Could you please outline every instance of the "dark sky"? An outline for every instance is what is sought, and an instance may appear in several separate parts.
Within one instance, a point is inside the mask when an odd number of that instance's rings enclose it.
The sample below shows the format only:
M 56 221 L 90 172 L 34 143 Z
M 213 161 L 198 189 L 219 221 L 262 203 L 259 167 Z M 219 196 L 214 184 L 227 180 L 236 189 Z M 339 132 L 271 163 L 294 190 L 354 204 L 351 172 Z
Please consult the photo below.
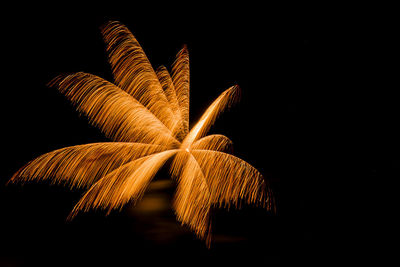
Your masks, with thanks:
M 359 16 L 353 12 L 338 12 L 326 7 L 296 6 L 292 7 L 230 6 L 139 6 L 132 4 L 127 6 L 88 8 L 70 5 L 49 8 L 25 7 L 28 12 L 10 9 L 10 18 L 3 22 L 3 63 L 8 69 L 3 73 L 2 100 L 2 165 L 0 178 L 1 236 L 0 266 L 96 266 L 109 263 L 116 267 L 125 262 L 135 264 L 146 258 L 147 262 L 183 264 L 215 262 L 221 264 L 246 263 L 251 267 L 256 263 L 273 266 L 303 263 L 320 264 L 339 260 L 339 255 L 352 254 L 352 242 L 364 235 L 350 229 L 361 227 L 353 216 L 358 213 L 359 199 L 349 204 L 344 197 L 356 193 L 353 184 L 362 180 L 367 183 L 375 180 L 380 170 L 398 171 L 400 161 L 393 152 L 400 144 L 394 138 L 398 132 L 385 124 L 395 119 L 398 112 L 390 91 L 384 92 L 375 90 L 381 82 L 380 73 L 373 71 L 380 56 L 373 49 L 384 33 L 379 31 L 372 16 Z M 171 64 L 176 53 L 184 43 L 188 45 L 191 61 L 191 122 L 197 119 L 208 104 L 225 89 L 234 84 L 242 87 L 242 98 L 240 103 L 220 117 L 210 132 L 226 134 L 234 143 L 234 154 L 249 162 L 269 179 L 277 200 L 277 214 L 247 206 L 240 210 L 213 210 L 214 235 L 219 238 L 209 250 L 189 232 L 175 221 L 172 211 L 167 209 L 163 214 L 138 215 L 128 207 L 107 217 L 100 213 L 88 213 L 67 224 L 65 219 L 83 191 L 71 192 L 63 187 L 46 184 L 4 185 L 11 175 L 30 160 L 44 153 L 62 147 L 106 140 L 98 130 L 88 124 L 55 89 L 47 88 L 45 84 L 58 74 L 85 71 L 113 81 L 99 27 L 109 20 L 118 20 L 125 24 L 138 39 L 154 67 Z M 159 194 L 171 199 L 173 188 Z M 393 150 L 382 159 L 383 149 L 389 146 Z M 165 171 L 155 179 L 167 179 Z M 373 141 L 384 136 L 388 138 L 379 143 Z M 342 228 L 350 231 L 352 235 L 343 234 Z

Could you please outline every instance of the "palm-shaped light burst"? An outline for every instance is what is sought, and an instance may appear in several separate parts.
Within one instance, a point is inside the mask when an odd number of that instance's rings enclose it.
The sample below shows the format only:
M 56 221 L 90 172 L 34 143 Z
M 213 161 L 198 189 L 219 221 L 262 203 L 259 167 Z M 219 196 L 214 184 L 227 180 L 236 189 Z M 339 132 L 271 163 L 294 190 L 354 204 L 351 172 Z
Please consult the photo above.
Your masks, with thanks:
M 178 53 L 172 67 L 172 76 L 164 66 L 154 71 L 144 52 L 136 39 L 126 27 L 118 22 L 109 22 L 102 29 L 115 81 L 115 85 L 95 75 L 80 72 L 57 77 L 49 84 L 58 88 L 76 107 L 78 111 L 87 116 L 92 124 L 100 128 L 104 134 L 115 142 L 95 143 L 68 147 L 53 151 L 36 158 L 21 169 L 12 177 L 11 181 L 50 180 L 55 183 L 67 184 L 72 188 L 89 188 L 71 212 L 69 218 L 73 218 L 78 212 L 98 208 L 108 210 L 119 209 L 130 200 L 138 201 L 155 174 L 169 158 L 173 158 L 170 170 L 177 183 L 173 206 L 178 220 L 185 224 L 210 245 L 210 210 L 212 206 L 222 207 L 237 206 L 241 198 L 248 203 L 260 205 L 270 210 L 274 207 L 271 193 L 262 175 L 248 163 L 228 153 L 233 143 L 223 135 L 205 135 L 219 114 L 238 99 L 239 90 L 238 86 L 232 86 L 221 94 L 208 108 L 193 128 L 189 130 L 189 56 L 186 46 Z

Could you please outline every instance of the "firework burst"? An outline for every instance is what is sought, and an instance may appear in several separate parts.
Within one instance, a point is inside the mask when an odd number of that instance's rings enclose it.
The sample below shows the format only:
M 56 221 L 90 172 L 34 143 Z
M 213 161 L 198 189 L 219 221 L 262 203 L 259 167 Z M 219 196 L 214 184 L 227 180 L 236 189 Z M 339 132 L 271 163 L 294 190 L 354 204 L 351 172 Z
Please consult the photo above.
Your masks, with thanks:
M 109 22 L 103 27 L 102 31 L 114 77 L 114 84 L 97 76 L 82 72 L 56 77 L 49 85 L 56 88 L 72 102 L 78 111 L 89 119 L 90 123 L 98 127 L 112 142 L 97 143 L 80 145 L 59 149 L 40 156 L 30 162 L 13 175 L 10 181 L 15 182 L 49 180 L 54 183 L 67 185 L 72 188 L 83 188 L 87 190 L 69 215 L 70 220 L 79 212 L 94 209 L 103 209 L 108 212 L 120 208 L 129 201 L 138 201 L 157 172 L 168 159 L 172 158 L 170 169 L 171 175 L 177 182 L 173 205 L 178 220 L 187 226 L 209 245 L 211 241 L 211 230 L 210 207 L 221 207 L 238 206 L 240 199 L 247 203 L 262 206 L 269 210 L 274 209 L 273 197 L 265 179 L 256 169 L 246 162 L 230 154 L 233 142 L 227 137 L 222 135 L 206 135 L 211 126 L 222 111 L 238 100 L 240 90 L 238 86 L 233 86 L 224 91 L 208 108 L 193 127 L 189 129 L 189 55 L 186 45 L 179 51 L 171 69 L 171 75 L 166 67 L 162 66 L 154 70 L 137 40 L 125 26 L 118 22 Z

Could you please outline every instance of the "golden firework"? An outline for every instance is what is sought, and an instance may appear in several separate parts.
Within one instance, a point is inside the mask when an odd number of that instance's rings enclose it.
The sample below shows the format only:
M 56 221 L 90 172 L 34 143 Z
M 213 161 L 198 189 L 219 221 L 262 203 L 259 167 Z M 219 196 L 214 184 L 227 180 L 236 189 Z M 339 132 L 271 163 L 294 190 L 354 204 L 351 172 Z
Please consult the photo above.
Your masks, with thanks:
M 114 77 L 114 84 L 97 76 L 81 72 L 57 77 L 50 84 L 64 94 L 88 120 L 114 142 L 95 143 L 68 147 L 53 151 L 34 159 L 14 174 L 10 182 L 50 180 L 54 183 L 67 185 L 73 188 L 87 188 L 86 192 L 72 210 L 69 219 L 73 218 L 78 212 L 93 209 L 105 209 L 108 213 L 114 209 L 119 209 L 129 201 L 138 201 L 156 173 L 168 159 L 173 158 L 169 171 L 178 183 L 173 203 L 173 207 L 178 220 L 187 226 L 209 246 L 211 239 L 210 207 L 221 207 L 237 206 L 240 200 L 264 207 L 270 210 L 274 208 L 272 194 L 264 178 L 256 169 L 246 162 L 230 154 L 232 143 L 230 139 L 222 135 L 213 135 L 205 136 L 219 114 L 237 100 L 240 92 L 239 86 L 233 86 L 226 90 L 212 103 L 193 127 L 189 130 L 189 55 L 186 45 L 179 51 L 173 64 L 171 74 L 163 65 L 154 71 L 141 46 L 126 26 L 118 22 L 109 22 L 103 27 L 102 31 Z

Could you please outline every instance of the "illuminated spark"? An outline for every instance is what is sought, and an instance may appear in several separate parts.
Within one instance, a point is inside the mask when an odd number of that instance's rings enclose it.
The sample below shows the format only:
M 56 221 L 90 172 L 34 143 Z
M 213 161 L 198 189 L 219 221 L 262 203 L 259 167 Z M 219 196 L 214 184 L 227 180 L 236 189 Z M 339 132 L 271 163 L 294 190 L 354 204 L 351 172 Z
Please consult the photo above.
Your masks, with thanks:
M 205 136 L 220 113 L 238 99 L 240 91 L 238 86 L 232 86 L 221 94 L 207 109 L 193 128 L 189 130 L 189 55 L 186 45 L 177 55 L 172 67 L 172 76 L 163 65 L 154 71 L 143 50 L 136 39 L 126 27 L 118 22 L 110 22 L 103 27 L 102 31 L 114 77 L 114 84 L 96 76 L 82 72 L 57 77 L 48 85 L 55 87 L 73 103 L 79 112 L 87 117 L 90 123 L 96 126 L 109 138 L 115 142 L 94 143 L 63 148 L 45 154 L 33 160 L 16 172 L 10 181 L 15 182 L 49 180 L 54 183 L 67 185 L 73 188 L 87 188 L 86 192 L 75 206 L 69 216 L 71 220 L 78 212 L 93 209 L 107 209 L 107 214 L 114 209 L 119 209 L 129 201 L 138 201 L 156 173 L 168 159 L 173 158 L 170 170 L 171 174 L 178 182 L 173 204 L 177 219 L 194 231 L 199 238 L 204 239 L 209 247 L 211 240 L 211 230 L 210 211 L 211 206 L 223 207 L 238 206 L 240 200 L 274 210 L 274 204 L 272 194 L 265 179 L 256 169 L 246 162 L 232 155 L 232 141 L 224 135 L 213 135 Z

